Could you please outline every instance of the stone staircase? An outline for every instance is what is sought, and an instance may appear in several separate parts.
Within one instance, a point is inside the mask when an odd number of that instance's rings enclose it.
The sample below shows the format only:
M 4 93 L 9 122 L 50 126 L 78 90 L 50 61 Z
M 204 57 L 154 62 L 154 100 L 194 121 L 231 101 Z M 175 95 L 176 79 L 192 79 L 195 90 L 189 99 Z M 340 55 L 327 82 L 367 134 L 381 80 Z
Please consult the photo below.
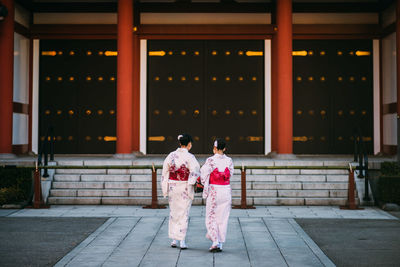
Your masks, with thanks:
M 342 205 L 346 203 L 348 182 L 348 170 L 310 169 L 247 169 L 247 203 L 257 205 Z M 151 203 L 151 171 L 147 169 L 57 169 L 54 176 L 48 200 L 48 204 L 119 205 L 146 205 Z M 305 165 L 320 166 L 335 165 L 346 166 L 349 162 L 301 161 L 268 161 L 261 164 L 272 166 L 284 166 L 288 165 L 297 166 Z M 235 205 L 240 203 L 241 187 L 239 170 L 235 170 L 235 174 L 231 180 L 233 203 Z M 166 204 L 167 200 L 162 197 L 159 182 L 158 183 L 158 195 L 160 204 Z M 196 194 L 193 204 L 198 205 L 204 204 L 200 194 Z M 162 170 L 158 170 L 158 181 Z

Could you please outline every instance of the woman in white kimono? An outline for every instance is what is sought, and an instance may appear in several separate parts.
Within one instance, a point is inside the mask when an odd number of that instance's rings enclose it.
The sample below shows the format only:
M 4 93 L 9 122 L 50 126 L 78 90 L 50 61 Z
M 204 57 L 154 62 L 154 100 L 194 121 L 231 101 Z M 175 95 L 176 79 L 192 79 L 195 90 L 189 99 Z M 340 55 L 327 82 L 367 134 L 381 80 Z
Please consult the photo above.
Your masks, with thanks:
M 217 252 L 222 251 L 222 245 L 225 241 L 228 223 L 231 207 L 231 194 L 230 177 L 233 175 L 234 167 L 232 159 L 224 154 L 226 144 L 223 139 L 218 139 L 214 142 L 213 153 L 214 151 L 214 156 L 208 158 L 201 169 L 201 181 L 204 186 L 203 197 L 207 199 L 206 204 L 206 224 L 207 232 L 206 237 L 212 241 L 212 244 L 209 250 L 212 252 Z
M 180 249 L 186 249 L 187 247 L 185 240 L 188 226 L 189 212 L 194 196 L 194 185 L 197 179 L 200 175 L 200 167 L 198 162 L 193 154 L 189 153 L 193 141 L 191 136 L 187 134 L 177 136 L 181 147 L 170 153 L 166 158 L 163 164 L 162 176 L 161 180 L 162 190 L 164 198 L 168 196 L 170 212 L 169 221 L 169 236 L 172 240 L 171 247 L 177 247 L 177 241 L 180 240 Z

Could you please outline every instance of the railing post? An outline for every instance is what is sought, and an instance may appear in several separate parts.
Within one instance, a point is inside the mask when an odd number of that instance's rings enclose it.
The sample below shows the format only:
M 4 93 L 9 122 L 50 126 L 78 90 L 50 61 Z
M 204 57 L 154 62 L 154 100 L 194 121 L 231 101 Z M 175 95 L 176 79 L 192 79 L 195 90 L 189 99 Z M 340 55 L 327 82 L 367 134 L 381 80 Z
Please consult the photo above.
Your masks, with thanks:
M 45 140 L 44 147 L 44 166 L 48 166 L 48 148 L 47 150 L 48 144 L 48 140 Z M 44 170 L 43 177 L 49 177 L 48 170 L 46 167 Z
M 355 189 L 354 172 L 352 168 L 351 164 L 349 164 L 349 170 L 348 189 L 348 197 L 347 204 L 344 206 L 339 207 L 342 209 L 354 210 L 363 209 L 358 207 L 355 198 Z
M 158 205 L 157 188 L 157 170 L 154 165 L 153 163 L 152 165 L 152 196 L 151 205 L 143 206 L 143 208 L 148 209 L 164 209 L 167 208 L 163 205 Z
M 369 201 L 371 200 L 369 196 L 369 187 L 368 170 L 368 157 L 365 152 L 364 158 L 365 157 L 364 165 L 365 163 L 364 172 L 365 170 L 364 177 L 365 181 L 364 182 L 365 189 L 364 193 L 364 197 L 363 200 L 365 201 Z
M 252 205 L 247 205 L 247 200 L 246 181 L 246 169 L 245 169 L 243 164 L 242 163 L 241 176 L 241 204 L 233 207 L 235 209 L 254 209 L 256 208 Z
M 41 183 L 41 179 L 40 172 L 38 168 L 38 162 L 36 162 L 36 164 L 34 172 L 34 196 L 33 207 L 34 209 L 49 208 L 49 206 L 45 204 L 42 196 Z
M 51 128 L 51 134 L 50 149 L 50 160 L 53 161 L 54 161 L 54 149 L 55 137 L 54 132 L 52 126 Z
M 356 134 L 354 136 L 354 162 L 357 162 L 357 138 L 358 138 Z
M 363 174 L 364 168 L 364 160 L 362 151 L 361 146 L 362 142 L 361 138 L 362 138 L 360 135 L 359 140 L 359 148 L 358 146 L 359 160 L 358 165 L 359 173 L 358 177 L 360 178 L 364 178 L 364 172 Z

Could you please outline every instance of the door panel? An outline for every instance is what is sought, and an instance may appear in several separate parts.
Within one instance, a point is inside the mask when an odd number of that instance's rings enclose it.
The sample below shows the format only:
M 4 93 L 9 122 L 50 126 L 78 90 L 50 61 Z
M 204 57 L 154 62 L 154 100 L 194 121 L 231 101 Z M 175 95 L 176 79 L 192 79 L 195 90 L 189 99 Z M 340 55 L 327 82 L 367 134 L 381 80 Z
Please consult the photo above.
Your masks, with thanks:
M 105 51 L 116 51 L 116 40 L 43 40 L 39 43 L 41 48 L 40 65 L 40 87 L 39 91 L 40 135 L 42 140 L 49 125 L 53 125 L 56 137 L 55 153 L 71 154 L 104 153 L 110 154 L 115 153 L 116 119 L 115 121 L 116 100 L 116 55 L 107 53 Z
M 229 153 L 240 154 L 260 154 L 264 153 L 264 142 L 263 138 L 264 134 L 264 106 L 264 89 L 264 68 L 263 41 L 207 41 L 207 54 L 206 58 L 207 66 L 207 78 L 206 82 L 207 102 L 207 146 L 211 148 L 213 140 L 217 137 L 225 138 L 229 145 Z M 262 52 L 255 56 L 247 56 L 248 51 L 257 52 Z
M 176 148 L 177 144 L 176 135 L 188 131 L 194 138 L 193 153 L 210 153 L 214 139 L 218 137 L 225 138 L 229 145 L 229 153 L 264 153 L 264 116 L 263 112 L 264 98 L 264 70 L 263 41 L 189 41 L 185 40 L 169 41 L 148 41 L 148 153 L 166 153 Z M 249 57 L 246 51 L 259 52 Z
M 294 153 L 307 154 L 348 154 L 353 152 L 353 137 L 354 129 L 359 127 L 367 143 L 368 150 L 372 153 L 373 127 L 372 101 L 373 97 L 372 82 L 372 40 L 295 40 L 293 49 L 296 52 L 303 52 L 303 56 L 293 56 L 294 72 L 293 76 L 294 100 L 294 142 L 293 147 Z
M 204 43 L 197 41 L 148 41 L 148 113 L 148 132 L 147 153 L 151 154 L 164 153 L 170 152 L 177 147 L 177 136 L 182 133 L 190 133 L 194 139 L 193 153 L 201 153 L 204 141 L 204 130 L 203 132 L 204 118 Z

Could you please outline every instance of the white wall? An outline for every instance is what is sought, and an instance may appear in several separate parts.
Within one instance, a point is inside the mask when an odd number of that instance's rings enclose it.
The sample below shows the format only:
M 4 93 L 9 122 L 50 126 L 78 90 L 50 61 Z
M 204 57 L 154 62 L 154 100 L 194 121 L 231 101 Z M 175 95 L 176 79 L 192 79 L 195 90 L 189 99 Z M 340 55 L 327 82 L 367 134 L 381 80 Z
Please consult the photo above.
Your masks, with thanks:
M 40 46 L 39 40 L 35 39 L 37 40 L 33 40 L 33 60 L 32 95 L 32 106 L 31 110 L 32 114 L 32 152 L 37 154 L 38 152 L 39 125 L 39 55 L 40 49 L 39 44 Z
M 271 15 L 268 13 L 141 13 L 140 19 L 142 24 L 271 24 Z
M 15 145 L 19 145 L 28 144 L 29 128 L 29 116 L 26 114 L 13 113 L 13 133 L 12 144 Z
M 13 102 L 16 102 L 24 104 L 29 104 L 29 39 L 17 33 L 14 33 L 14 54 L 13 93 Z M 25 114 L 13 113 L 13 133 L 12 144 L 15 145 L 28 144 L 29 128 L 29 115 Z
M 13 81 L 14 85 L 13 84 L 14 89 L 13 94 L 13 101 L 26 104 L 29 104 L 29 39 L 17 33 L 14 33 L 14 77 Z
M 293 24 L 379 24 L 379 13 L 293 13 Z
M 397 102 L 397 98 L 396 59 L 396 35 L 397 34 L 393 33 L 382 40 L 382 94 L 383 104 L 393 103 Z M 383 116 L 383 145 L 397 145 L 397 129 L 396 114 L 387 114 Z
M 117 13 L 35 13 L 33 21 L 34 24 L 117 24 Z

